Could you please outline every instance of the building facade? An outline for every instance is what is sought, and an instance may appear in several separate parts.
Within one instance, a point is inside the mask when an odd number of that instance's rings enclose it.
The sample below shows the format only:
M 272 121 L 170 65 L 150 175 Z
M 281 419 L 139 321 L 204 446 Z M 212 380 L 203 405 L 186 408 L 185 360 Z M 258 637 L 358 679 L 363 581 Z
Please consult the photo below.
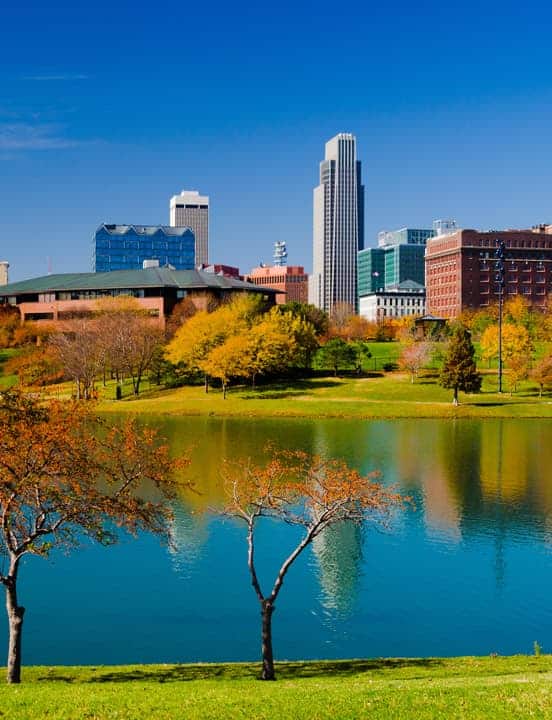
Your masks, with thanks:
M 138 270 L 143 268 L 144 261 L 157 260 L 160 266 L 169 265 L 178 270 L 186 270 L 193 269 L 195 265 L 195 239 L 191 228 L 180 227 L 102 224 L 94 234 L 94 271 L 100 273 L 122 270 Z
M 304 303 L 308 302 L 308 276 L 305 272 L 303 266 L 275 266 L 270 267 L 264 266 L 253 268 L 250 274 L 245 276 L 245 280 L 260 287 L 267 287 L 278 291 L 276 298 L 276 303 L 281 304 L 293 301 Z
M 394 287 L 383 288 L 359 297 L 359 315 L 372 322 L 382 322 L 387 319 L 392 319 L 410 316 L 421 316 L 425 314 L 425 301 L 426 297 L 425 288 L 418 283 L 411 281 L 405 281 Z
M 361 250 L 358 254 L 358 293 L 359 297 L 381 290 L 396 286 L 406 281 L 413 281 L 421 286 L 425 285 L 425 265 L 424 258 L 426 241 L 434 235 L 434 230 L 426 229 L 403 228 L 395 231 L 383 231 L 378 234 L 378 247 Z
M 357 308 L 357 252 L 364 247 L 364 189 L 361 183 L 361 166 L 357 156 L 355 135 L 341 132 L 325 144 L 325 158 L 320 165 L 320 184 L 314 189 L 313 200 L 313 271 L 309 283 L 309 302 L 329 313 L 336 303 L 344 303 Z
M 197 191 L 189 191 L 183 190 L 180 195 L 173 196 L 170 200 L 170 227 L 187 227 L 192 229 L 195 237 L 195 261 L 197 265 L 209 264 L 209 197 L 200 195 Z
M 474 230 L 460 230 L 433 238 L 427 243 L 425 259 L 428 312 L 446 318 L 455 318 L 465 309 L 485 307 L 498 302 L 499 288 L 496 280 L 495 259 L 496 240 L 505 242 L 505 276 L 504 299 L 520 294 L 537 307 L 545 307 L 547 297 L 552 291 L 552 226 L 541 225 L 529 230 L 515 230 L 482 232 Z
M 178 301 L 188 296 L 199 310 L 207 310 L 214 302 L 225 302 L 237 293 L 249 293 L 260 294 L 269 305 L 275 302 L 276 291 L 234 278 L 195 270 L 179 271 L 164 267 L 127 271 L 116 271 L 104 273 L 85 273 L 50 275 L 6 285 L 0 288 L 0 304 L 7 304 L 19 309 L 22 321 L 32 321 L 61 322 L 89 316 L 96 310 L 98 300 L 105 297 L 131 296 L 137 299 L 142 308 L 163 325 Z
M 9 263 L 6 261 L 0 261 L 0 286 L 7 285 L 9 281 Z

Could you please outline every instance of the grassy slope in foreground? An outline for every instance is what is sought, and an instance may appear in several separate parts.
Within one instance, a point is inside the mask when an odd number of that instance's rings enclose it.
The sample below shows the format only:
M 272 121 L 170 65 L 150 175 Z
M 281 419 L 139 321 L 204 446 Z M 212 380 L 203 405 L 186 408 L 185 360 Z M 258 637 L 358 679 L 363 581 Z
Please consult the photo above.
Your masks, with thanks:
M 127 398 L 118 402 L 108 399 L 114 397 L 114 387 L 107 387 L 100 409 L 110 412 L 128 412 L 157 414 L 270 417 L 339 417 L 362 418 L 439 417 L 552 417 L 552 402 L 547 394 L 540 400 L 534 386 L 526 383 L 511 397 L 506 393 L 499 395 L 496 391 L 496 379 L 494 375 L 485 375 L 482 393 L 472 395 L 460 394 L 460 406 L 456 408 L 451 404 L 452 392 L 439 387 L 433 377 L 422 377 L 413 384 L 407 375 L 395 373 L 387 375 L 363 378 L 324 378 L 264 386 L 256 390 L 241 387 L 232 389 L 224 401 L 219 390 L 212 390 L 206 395 L 202 387 L 184 387 L 172 390 L 145 389 L 139 399 Z
M 339 661 L 277 664 L 279 680 L 275 683 L 257 681 L 259 666 L 250 664 L 133 666 L 85 668 L 62 667 L 52 668 L 30 667 L 25 669 L 22 686 L 0 686 L 0 716 L 17 720 L 80 720 L 84 718 L 130 720 L 205 719 L 215 720 L 272 718 L 300 720 L 304 718 L 368 718 L 372 720 L 448 718 L 493 719 L 552 718 L 552 656 L 515 656 L 511 657 Z

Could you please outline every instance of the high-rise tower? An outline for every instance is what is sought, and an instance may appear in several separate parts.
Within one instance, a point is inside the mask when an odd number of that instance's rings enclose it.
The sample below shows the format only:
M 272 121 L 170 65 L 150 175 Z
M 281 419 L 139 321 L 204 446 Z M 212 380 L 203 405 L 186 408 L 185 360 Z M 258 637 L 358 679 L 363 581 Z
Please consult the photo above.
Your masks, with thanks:
M 192 229 L 195 237 L 195 265 L 208 264 L 209 226 L 209 196 L 199 196 L 198 191 L 189 191 L 183 190 L 181 194 L 172 197 L 170 201 L 170 227 L 188 227 Z
M 313 272 L 309 282 L 309 302 L 329 313 L 336 303 L 346 303 L 356 310 L 357 304 L 357 251 L 364 248 L 364 188 L 361 183 L 361 164 L 356 158 L 356 137 L 348 133 L 340 133 L 325 144 L 325 158 L 320 165 L 320 184 L 314 190 L 313 217 Z

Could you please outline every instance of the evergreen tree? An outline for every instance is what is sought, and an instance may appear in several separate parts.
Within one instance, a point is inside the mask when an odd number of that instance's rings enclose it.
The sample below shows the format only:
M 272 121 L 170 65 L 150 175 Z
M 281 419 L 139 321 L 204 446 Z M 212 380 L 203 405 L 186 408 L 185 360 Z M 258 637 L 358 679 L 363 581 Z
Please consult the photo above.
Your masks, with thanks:
M 482 378 L 476 367 L 474 358 L 475 352 L 470 333 L 464 326 L 459 325 L 454 329 L 449 342 L 439 380 L 441 387 L 454 390 L 453 404 L 458 405 L 458 391 L 469 392 L 477 392 L 481 389 Z

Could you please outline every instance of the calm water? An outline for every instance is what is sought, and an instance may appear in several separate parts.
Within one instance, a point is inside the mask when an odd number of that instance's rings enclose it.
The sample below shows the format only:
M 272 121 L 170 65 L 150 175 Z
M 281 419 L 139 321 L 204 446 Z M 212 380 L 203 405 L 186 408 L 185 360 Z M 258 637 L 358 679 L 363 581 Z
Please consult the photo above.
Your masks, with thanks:
M 161 427 L 177 450 L 193 445 L 193 474 L 201 494 L 184 497 L 179 505 L 174 530 L 179 551 L 171 552 L 147 536 L 107 550 L 91 546 L 71 556 L 56 555 L 50 562 L 32 558 L 25 563 L 21 575 L 21 601 L 27 608 L 24 644 L 25 663 L 99 663 L 243 660 L 258 658 L 258 606 L 247 576 L 244 532 L 241 526 L 204 515 L 203 510 L 221 502 L 219 463 L 222 457 L 257 456 L 270 438 L 283 447 L 297 447 L 342 457 L 363 471 L 382 470 L 385 484 L 396 484 L 415 499 L 416 508 L 397 516 L 388 530 L 342 526 L 323 535 L 289 573 L 274 616 L 275 650 L 278 658 L 351 657 L 393 655 L 412 656 L 530 652 L 536 639 L 545 651 L 552 652 L 552 421 L 300 421 L 220 420 L 191 418 L 164 421 Z M 293 529 L 273 525 L 260 535 L 259 560 L 266 583 L 293 539 Z M 2 626 L 0 651 L 6 637 Z

